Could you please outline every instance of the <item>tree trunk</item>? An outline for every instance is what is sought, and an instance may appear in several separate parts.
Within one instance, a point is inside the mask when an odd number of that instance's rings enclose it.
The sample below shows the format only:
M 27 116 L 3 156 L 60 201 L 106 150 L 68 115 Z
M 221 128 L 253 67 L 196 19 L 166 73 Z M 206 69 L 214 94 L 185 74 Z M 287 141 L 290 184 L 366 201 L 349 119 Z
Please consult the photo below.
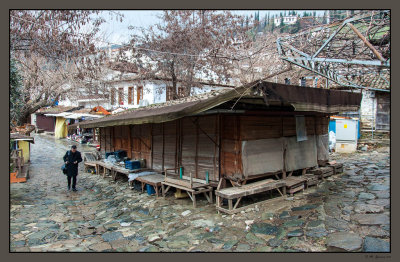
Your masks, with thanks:
M 171 95 L 173 100 L 177 99 L 178 98 L 177 93 L 177 78 L 175 72 L 174 64 L 175 64 L 173 59 L 170 69 L 172 81 L 172 93 Z
M 17 120 L 17 125 L 20 125 L 18 126 L 25 124 L 29 118 L 30 115 L 35 112 L 39 109 L 43 107 L 51 105 L 50 104 L 50 102 L 48 101 L 43 100 L 33 105 L 26 108 L 21 112 L 20 116 Z

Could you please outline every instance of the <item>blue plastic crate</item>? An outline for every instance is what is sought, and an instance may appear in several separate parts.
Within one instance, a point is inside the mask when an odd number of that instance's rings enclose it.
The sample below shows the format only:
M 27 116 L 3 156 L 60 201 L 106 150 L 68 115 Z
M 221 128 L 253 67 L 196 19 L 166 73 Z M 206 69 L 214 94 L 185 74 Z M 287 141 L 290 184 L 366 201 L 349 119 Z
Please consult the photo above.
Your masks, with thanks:
M 140 161 L 138 160 L 132 160 L 130 161 L 125 161 L 125 168 L 128 169 L 132 170 L 136 169 L 140 169 Z
M 118 150 L 114 152 L 114 156 L 115 155 L 117 159 L 122 159 L 127 156 L 127 152 L 124 150 Z

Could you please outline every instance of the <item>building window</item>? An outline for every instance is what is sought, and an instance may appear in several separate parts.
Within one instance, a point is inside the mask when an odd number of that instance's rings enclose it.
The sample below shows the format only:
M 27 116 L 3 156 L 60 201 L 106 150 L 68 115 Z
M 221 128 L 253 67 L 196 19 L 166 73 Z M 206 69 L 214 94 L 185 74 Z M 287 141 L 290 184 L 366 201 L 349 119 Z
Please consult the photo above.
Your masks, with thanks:
M 120 105 L 124 105 L 124 101 L 123 94 L 124 88 L 122 87 L 118 89 L 118 104 Z
M 300 77 L 300 86 L 301 86 L 305 87 L 306 85 L 306 80 L 303 76 L 301 79 Z
M 131 105 L 134 103 L 134 91 L 133 87 L 128 87 L 128 104 Z
M 286 85 L 290 85 L 290 78 L 285 78 L 285 83 Z
M 166 101 L 174 100 L 173 99 L 173 87 L 167 87 L 166 90 Z
M 115 96 L 115 92 L 116 92 L 115 88 L 112 88 L 111 91 L 111 105 L 115 105 L 116 101 Z
M 180 97 L 184 97 L 185 93 L 184 91 L 185 91 L 184 87 L 179 87 L 178 90 L 178 96 Z
M 137 104 L 139 104 L 139 101 L 143 99 L 143 86 L 138 86 L 137 89 Z

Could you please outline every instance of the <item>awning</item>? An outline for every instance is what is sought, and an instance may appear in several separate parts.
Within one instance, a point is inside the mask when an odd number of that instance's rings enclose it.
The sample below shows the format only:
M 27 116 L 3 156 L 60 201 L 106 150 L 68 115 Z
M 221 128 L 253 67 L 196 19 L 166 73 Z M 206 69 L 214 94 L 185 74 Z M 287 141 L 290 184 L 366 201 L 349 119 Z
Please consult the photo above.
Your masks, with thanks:
M 64 112 L 63 113 L 53 114 L 45 114 L 45 116 L 62 117 L 68 119 L 79 119 L 84 117 L 85 118 L 99 118 L 103 117 L 102 115 L 98 115 L 83 113 L 82 113 Z
M 17 133 L 10 133 L 10 140 L 19 141 L 27 141 L 31 143 L 34 143 L 34 138 L 26 135 L 24 135 Z

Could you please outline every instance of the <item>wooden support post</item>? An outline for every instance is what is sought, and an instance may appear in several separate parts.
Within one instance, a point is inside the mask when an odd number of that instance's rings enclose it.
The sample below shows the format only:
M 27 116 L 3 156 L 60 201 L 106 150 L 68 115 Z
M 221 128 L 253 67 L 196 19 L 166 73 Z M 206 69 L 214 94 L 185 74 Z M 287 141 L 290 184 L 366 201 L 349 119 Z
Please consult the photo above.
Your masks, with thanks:
M 217 213 L 220 214 L 219 208 L 220 206 L 220 198 L 217 194 L 216 196 L 216 201 Z
M 230 210 L 234 209 L 232 207 L 232 199 L 228 199 L 228 204 L 229 210 Z
M 203 192 L 204 195 L 209 203 L 210 203 L 210 199 L 208 194 L 206 193 L 208 192 Z
M 193 207 L 196 208 L 196 194 L 194 193 L 192 193 L 193 199 Z
M 213 199 L 212 192 L 212 188 L 209 192 L 210 202 L 210 204 L 213 204 Z

